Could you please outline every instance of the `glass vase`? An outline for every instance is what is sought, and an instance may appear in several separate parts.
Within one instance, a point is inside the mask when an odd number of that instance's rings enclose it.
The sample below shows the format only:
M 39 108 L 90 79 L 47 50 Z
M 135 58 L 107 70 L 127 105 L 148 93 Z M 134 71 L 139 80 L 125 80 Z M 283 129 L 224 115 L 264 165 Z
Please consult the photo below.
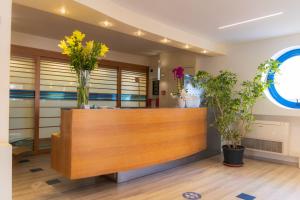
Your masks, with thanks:
M 184 99 L 182 98 L 178 98 L 177 103 L 177 107 L 181 108 L 185 108 L 186 107 L 186 103 Z
M 88 70 L 81 70 L 77 76 L 78 76 L 77 94 L 77 107 L 80 108 L 84 108 L 88 107 L 89 99 L 89 87 L 90 75 L 90 71 Z

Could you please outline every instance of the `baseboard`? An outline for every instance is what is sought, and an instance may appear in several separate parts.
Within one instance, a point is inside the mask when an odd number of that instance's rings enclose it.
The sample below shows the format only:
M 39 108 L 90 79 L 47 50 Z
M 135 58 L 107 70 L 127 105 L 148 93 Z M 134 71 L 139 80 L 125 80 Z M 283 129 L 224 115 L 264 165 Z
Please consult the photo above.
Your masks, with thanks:
M 248 158 L 258 160 L 275 163 L 280 164 L 282 164 L 294 166 L 299 166 L 299 158 L 297 157 L 288 156 L 284 155 L 270 153 L 257 151 L 246 149 L 245 153 L 245 157 Z

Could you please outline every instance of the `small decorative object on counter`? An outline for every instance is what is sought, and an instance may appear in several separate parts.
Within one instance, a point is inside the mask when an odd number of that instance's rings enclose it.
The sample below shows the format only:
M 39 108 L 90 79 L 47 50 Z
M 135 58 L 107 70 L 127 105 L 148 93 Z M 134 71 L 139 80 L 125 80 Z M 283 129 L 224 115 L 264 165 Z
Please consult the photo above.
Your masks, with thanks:
M 185 108 L 186 106 L 186 92 L 183 88 L 180 93 L 179 97 L 176 98 L 178 98 L 178 102 L 176 103 L 178 103 L 178 107 L 181 108 Z
M 180 92 L 183 88 L 184 84 L 184 68 L 180 66 L 177 67 L 172 70 L 172 71 L 177 84 L 176 83 L 177 88 L 177 92 L 180 93 Z
M 98 106 L 94 104 L 95 105 L 90 106 L 90 109 L 99 109 L 99 106 Z
M 181 108 L 185 108 L 186 107 L 186 103 L 184 99 L 182 98 L 178 98 L 178 107 Z
M 183 108 L 186 106 L 185 98 L 186 92 L 184 89 L 184 68 L 180 66 L 178 66 L 172 70 L 174 77 L 174 78 L 176 81 L 176 90 L 173 92 L 171 92 L 171 96 L 174 98 L 177 98 L 178 102 L 178 107 Z
M 200 102 L 200 97 L 188 95 L 186 98 L 186 107 L 189 108 L 198 108 L 200 106 L 201 100 Z
M 71 36 L 66 36 L 64 40 L 62 40 L 58 46 L 62 49 L 62 53 L 70 57 L 70 61 L 71 69 L 75 71 L 77 76 L 77 107 L 80 108 L 88 109 L 91 107 L 88 105 L 89 95 L 89 81 L 91 72 L 96 69 L 98 60 L 100 57 L 104 57 L 109 50 L 109 49 L 105 44 L 91 40 L 86 42 L 84 47 L 82 42 L 86 35 L 75 29 Z
M 201 102 L 201 97 L 203 93 L 203 89 L 194 84 L 193 83 L 193 76 L 189 75 L 185 75 L 184 86 L 185 90 L 187 91 L 186 94 L 186 98 L 185 96 L 186 102 L 186 107 L 191 108 L 197 108 L 200 106 Z

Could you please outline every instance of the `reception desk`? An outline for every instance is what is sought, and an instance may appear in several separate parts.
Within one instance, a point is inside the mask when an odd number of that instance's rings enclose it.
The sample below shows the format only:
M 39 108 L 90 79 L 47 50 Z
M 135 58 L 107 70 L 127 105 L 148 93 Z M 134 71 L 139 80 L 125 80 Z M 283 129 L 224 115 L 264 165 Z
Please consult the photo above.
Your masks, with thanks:
M 159 109 L 104 109 L 88 110 L 78 109 L 62 110 L 61 117 L 61 134 L 52 134 L 52 141 L 51 164 L 53 168 L 64 176 L 70 179 L 79 179 L 141 168 L 163 163 L 186 157 L 206 149 L 207 143 L 206 137 L 207 131 L 207 108 L 161 108 Z

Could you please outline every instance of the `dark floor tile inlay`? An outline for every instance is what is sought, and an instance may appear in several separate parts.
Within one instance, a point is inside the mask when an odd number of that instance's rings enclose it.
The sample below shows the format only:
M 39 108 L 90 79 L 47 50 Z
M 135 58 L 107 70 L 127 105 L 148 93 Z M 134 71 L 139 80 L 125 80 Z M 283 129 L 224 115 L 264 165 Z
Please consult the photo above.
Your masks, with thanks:
M 253 196 L 243 193 L 242 193 L 237 196 L 237 197 L 244 200 L 253 200 L 257 197 Z
M 192 200 L 196 200 L 201 199 L 201 195 L 199 193 L 191 192 L 185 192 L 184 194 L 183 192 L 183 196 L 185 199 Z
M 29 170 L 34 173 L 35 172 L 43 171 L 43 169 L 41 168 L 34 168 Z
M 20 160 L 19 163 L 23 163 L 30 162 L 30 160 L 26 159 L 22 159 L 24 160 Z
M 45 182 L 49 185 L 54 185 L 62 182 L 58 179 L 52 179 Z

